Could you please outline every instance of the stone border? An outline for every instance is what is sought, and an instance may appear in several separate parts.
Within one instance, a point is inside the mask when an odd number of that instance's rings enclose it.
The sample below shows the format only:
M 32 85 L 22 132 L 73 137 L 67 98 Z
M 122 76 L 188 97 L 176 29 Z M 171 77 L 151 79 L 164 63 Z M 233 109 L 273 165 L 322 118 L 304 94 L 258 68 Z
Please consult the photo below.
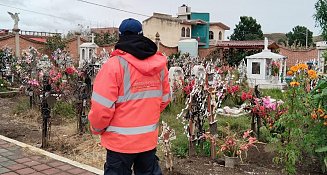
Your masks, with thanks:
M 7 91 L 3 92 L 0 92 L 0 97 L 3 98 L 13 97 L 19 94 L 21 92 L 19 91 Z
M 74 161 L 64 157 L 57 155 L 41 149 L 15 140 L 9 138 L 2 135 L 0 135 L 0 139 L 14 144 L 21 147 L 26 148 L 37 153 L 41 154 L 56 160 L 67 163 L 74 166 L 88 171 L 93 173 L 101 175 L 105 173 L 101 170 L 91 166 Z

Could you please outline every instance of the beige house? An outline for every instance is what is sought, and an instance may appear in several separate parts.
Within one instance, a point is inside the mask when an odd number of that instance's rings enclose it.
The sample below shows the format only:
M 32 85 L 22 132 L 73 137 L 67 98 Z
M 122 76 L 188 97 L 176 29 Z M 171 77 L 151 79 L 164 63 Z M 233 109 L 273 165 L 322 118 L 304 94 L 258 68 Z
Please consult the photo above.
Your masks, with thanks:
M 151 17 L 143 21 L 143 31 L 144 35 L 154 41 L 155 40 L 155 36 L 157 32 L 159 33 L 161 42 L 162 44 L 171 47 L 176 47 L 181 39 L 187 39 L 191 38 L 191 24 L 187 22 L 177 18 L 173 18 L 172 15 L 162 14 L 158 13 L 154 13 Z
M 220 22 L 215 22 L 209 23 L 209 31 L 207 28 L 207 34 L 202 33 L 201 38 L 197 38 L 200 36 L 192 36 L 192 28 L 194 29 L 198 26 L 207 26 L 209 22 L 199 19 L 190 19 L 191 14 L 191 8 L 184 5 L 178 8 L 178 17 L 173 17 L 172 15 L 157 13 L 153 13 L 153 16 L 148 18 L 143 21 L 143 31 L 144 35 L 154 41 L 156 33 L 158 32 L 160 36 L 161 44 L 171 47 L 177 47 L 180 40 L 193 38 L 199 40 L 199 46 L 204 46 L 207 42 L 210 45 L 216 45 L 218 41 L 223 41 L 225 37 L 225 30 L 229 30 L 230 28 L 224 24 Z M 194 30 L 193 34 L 196 35 L 196 30 Z
M 229 30 L 230 28 L 224 24 L 220 22 L 212 22 L 211 24 L 210 22 L 209 35 L 209 45 L 215 45 L 220 41 L 226 40 L 225 39 L 225 30 Z

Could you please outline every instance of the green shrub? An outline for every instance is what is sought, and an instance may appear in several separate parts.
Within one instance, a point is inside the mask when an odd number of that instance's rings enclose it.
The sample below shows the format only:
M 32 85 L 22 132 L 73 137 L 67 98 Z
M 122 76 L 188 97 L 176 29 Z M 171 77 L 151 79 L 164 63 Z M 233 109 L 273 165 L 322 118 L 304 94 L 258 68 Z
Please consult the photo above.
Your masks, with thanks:
M 54 105 L 53 110 L 52 108 L 53 115 L 58 115 L 64 118 L 70 118 L 70 119 L 75 117 L 76 116 L 76 112 L 74 104 L 72 104 L 67 102 L 61 101 L 57 101 Z

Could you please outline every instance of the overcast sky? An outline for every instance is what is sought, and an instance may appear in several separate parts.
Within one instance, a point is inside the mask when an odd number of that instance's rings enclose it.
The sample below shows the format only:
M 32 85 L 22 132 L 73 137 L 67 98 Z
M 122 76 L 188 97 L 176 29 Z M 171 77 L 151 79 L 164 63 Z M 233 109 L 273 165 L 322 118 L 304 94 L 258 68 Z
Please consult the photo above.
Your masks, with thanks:
M 308 27 L 316 35 L 320 34 L 320 28 L 315 27 L 315 22 L 312 15 L 315 13 L 314 5 L 317 0 L 165 0 L 88 0 L 88 1 L 108 6 L 151 16 L 155 12 L 176 15 L 178 6 L 185 4 L 191 7 L 193 12 L 206 12 L 210 13 L 210 22 L 221 22 L 229 26 L 231 29 L 226 35 L 230 35 L 238 22 L 240 16 L 253 16 L 261 26 L 264 33 L 288 33 L 295 25 L 302 25 Z M 94 27 L 105 27 L 118 26 L 124 18 L 132 17 L 142 21 L 148 17 L 136 15 L 88 4 L 75 0 L 0 0 L 0 28 L 9 29 L 13 28 L 13 21 L 7 12 L 20 12 L 19 28 L 22 30 L 30 30 L 52 32 L 61 32 L 65 33 L 70 30 L 78 29 L 78 24 Z M 3 6 L 5 5 L 51 15 L 57 17 L 52 17 Z

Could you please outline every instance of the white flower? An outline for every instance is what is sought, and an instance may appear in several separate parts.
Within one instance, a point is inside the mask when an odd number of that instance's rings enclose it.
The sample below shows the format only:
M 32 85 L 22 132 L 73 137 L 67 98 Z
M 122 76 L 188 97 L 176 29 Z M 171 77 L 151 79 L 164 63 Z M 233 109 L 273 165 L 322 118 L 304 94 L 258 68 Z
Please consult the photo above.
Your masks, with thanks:
M 5 85 L 1 84 L 0 85 L 2 87 Z

